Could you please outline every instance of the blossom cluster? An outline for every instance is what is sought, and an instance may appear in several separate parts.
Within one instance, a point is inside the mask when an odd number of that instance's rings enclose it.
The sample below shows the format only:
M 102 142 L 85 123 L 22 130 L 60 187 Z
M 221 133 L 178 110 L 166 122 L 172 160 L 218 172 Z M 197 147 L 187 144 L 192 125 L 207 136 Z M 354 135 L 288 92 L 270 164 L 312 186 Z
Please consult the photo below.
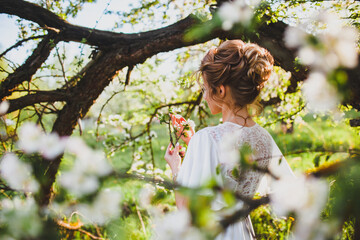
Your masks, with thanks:
M 2 199 L 0 202 L 1 211 L 0 212 L 0 223 L 2 226 L 2 231 L 6 228 L 8 233 L 8 237 L 3 231 L 0 239 L 17 239 L 36 238 L 43 228 L 40 217 L 38 214 L 38 207 L 33 197 L 28 196 L 24 200 L 18 196 L 16 196 L 12 199 Z
M 76 158 L 73 167 L 69 170 L 62 173 L 59 177 L 59 181 L 60 185 L 67 189 L 71 193 L 78 197 L 89 194 L 94 193 L 99 187 L 99 178 L 107 175 L 112 172 L 112 168 L 106 159 L 103 152 L 94 150 L 87 146 L 81 139 L 76 137 L 70 137 L 66 142 L 66 151 L 71 154 L 75 155 Z
M 302 175 L 295 178 L 293 177 L 284 177 L 279 180 L 274 182 L 272 187 L 273 191 L 270 196 L 272 208 L 277 216 L 284 216 L 290 213 L 296 213 L 296 224 L 293 239 L 310 239 L 310 235 L 313 234 L 321 237 L 325 232 L 321 232 L 321 224 L 319 220 L 320 214 L 327 201 L 329 187 L 326 181 L 312 177 L 307 177 Z
M 311 71 L 303 87 L 303 93 L 308 105 L 309 109 L 316 112 L 322 112 L 330 110 L 335 110 L 340 102 L 341 98 L 337 93 L 336 89 L 328 80 L 329 75 L 335 71 L 338 67 L 352 68 L 358 65 L 358 51 L 356 45 L 358 37 L 358 33 L 355 28 L 348 26 L 344 26 L 342 21 L 336 15 L 324 12 L 316 16 L 314 19 L 317 23 L 325 26 L 326 28 L 320 32 L 313 34 L 308 33 L 298 27 L 288 27 L 285 33 L 284 39 L 287 47 L 297 49 L 299 58 L 302 64 L 310 67 Z
M 231 29 L 235 23 L 239 22 L 245 24 L 245 25 L 249 24 L 254 14 L 254 7 L 255 7 L 261 2 L 258 0 L 252 0 L 254 1 L 246 0 L 236 0 L 232 1 L 224 2 L 221 6 L 218 12 L 219 17 L 222 21 L 222 28 L 227 31 L 227 30 L 231 30 Z
M 190 239 L 204 240 L 206 239 L 200 231 L 196 228 L 192 226 L 191 221 L 191 215 L 187 209 L 184 208 L 178 211 L 171 212 L 167 214 L 161 218 L 157 218 L 154 224 L 155 238 L 159 240 L 166 239 L 182 240 L 183 239 L 192 240 Z
M 112 167 L 108 162 L 103 152 L 95 150 L 86 145 L 82 139 L 78 137 L 60 137 L 55 133 L 45 134 L 37 125 L 27 122 L 22 125 L 19 130 L 17 145 L 24 153 L 29 154 L 37 153 L 41 155 L 46 159 L 50 161 L 65 153 L 74 157 L 74 162 L 70 169 L 62 171 L 57 180 L 60 187 L 71 193 L 77 200 L 90 194 L 95 194 L 100 187 L 101 178 L 108 175 L 113 171 Z M 36 193 L 39 189 L 39 184 L 34 175 L 34 171 L 32 165 L 19 157 L 13 153 L 5 153 L 2 157 L 0 163 L 0 176 L 11 189 L 26 193 L 26 197 L 23 199 L 16 197 L 12 199 L 5 199 L 0 202 L 0 222 L 13 222 L 9 227 L 9 233 L 12 237 L 21 238 L 23 232 L 25 237 L 32 236 L 36 236 L 41 232 L 42 225 L 37 206 L 30 193 Z M 66 201 L 57 202 L 57 198 L 52 202 L 49 213 L 59 210 L 59 216 L 70 214 L 77 212 L 82 216 L 83 221 L 103 225 L 110 219 L 119 216 L 120 212 L 120 208 L 121 196 L 120 192 L 113 189 L 104 189 L 95 195 L 93 200 L 86 203 L 71 204 Z M 27 228 L 31 225 L 31 229 Z M 19 237 L 16 233 L 20 233 Z
M 81 203 L 75 206 L 71 207 L 77 212 L 81 213 L 85 222 L 91 224 L 96 224 L 103 225 L 111 219 L 113 219 L 119 216 L 121 212 L 120 205 L 122 198 L 122 194 L 115 189 L 104 189 L 99 192 L 94 200 L 90 203 Z
M 66 145 L 66 139 L 59 137 L 57 133 L 45 134 L 40 128 L 40 127 L 30 122 L 25 122 L 21 127 L 19 131 L 18 137 L 19 137 L 18 143 L 18 147 L 26 153 L 29 154 L 38 152 L 45 158 L 49 160 L 53 160 L 64 152 Z
M 18 191 L 29 192 L 37 192 L 39 188 L 39 184 L 38 183 L 33 176 L 33 170 L 30 164 L 22 161 L 13 153 L 6 153 L 2 158 L 0 164 L 0 175 L 6 182 L 9 186 L 11 188 Z

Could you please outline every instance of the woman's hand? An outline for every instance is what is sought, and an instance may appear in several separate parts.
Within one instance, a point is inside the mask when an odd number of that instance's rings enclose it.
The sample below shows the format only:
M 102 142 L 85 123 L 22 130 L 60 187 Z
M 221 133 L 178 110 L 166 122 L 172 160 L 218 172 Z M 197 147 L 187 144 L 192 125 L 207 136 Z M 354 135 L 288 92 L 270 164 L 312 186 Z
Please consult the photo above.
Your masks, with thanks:
M 172 124 L 176 131 L 177 136 L 179 136 L 181 133 L 181 139 L 188 145 L 189 142 L 191 138 L 194 134 L 195 133 L 193 128 L 181 115 L 175 114 L 177 115 L 170 114 Z
M 169 144 L 164 157 L 171 169 L 174 177 L 176 176 L 180 168 L 181 164 L 181 158 L 179 154 L 180 145 L 177 143 L 174 149 L 171 149 L 172 146 L 171 143 Z

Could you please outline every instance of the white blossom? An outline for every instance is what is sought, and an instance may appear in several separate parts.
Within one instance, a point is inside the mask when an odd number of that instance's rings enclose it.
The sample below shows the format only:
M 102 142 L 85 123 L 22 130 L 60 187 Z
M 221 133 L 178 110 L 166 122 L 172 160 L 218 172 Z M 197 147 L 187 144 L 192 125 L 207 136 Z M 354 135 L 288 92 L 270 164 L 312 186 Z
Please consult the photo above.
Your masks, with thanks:
M 9 235 L 15 238 L 13 239 L 35 238 L 40 234 L 42 229 L 41 220 L 38 214 L 38 209 L 34 199 L 31 197 L 26 197 L 24 200 L 17 196 L 12 199 L 3 199 L 0 203 L 0 209 L 1 207 L 0 216 L 0 222 L 2 226 L 6 226 Z
M 303 45 L 306 39 L 307 33 L 300 29 L 301 28 L 293 27 L 288 27 L 285 31 L 284 40 L 287 47 L 291 48 L 295 48 L 299 47 Z
M 91 150 L 92 151 L 86 151 L 82 154 L 78 155 L 74 165 L 74 169 L 75 169 L 79 172 L 83 172 L 87 174 L 94 174 L 98 176 L 104 176 L 109 174 L 112 170 L 112 169 L 111 165 L 107 162 L 106 157 L 105 157 L 103 152 Z
M 145 168 L 146 166 L 146 169 L 153 170 L 153 164 L 151 163 L 147 163 L 149 164 L 146 164 Z
M 182 109 L 179 107 L 173 107 L 172 110 L 173 113 L 177 113 L 182 112 Z
M 224 2 L 221 6 L 218 12 L 220 18 L 223 22 L 222 23 L 222 28 L 225 30 L 230 30 L 235 23 L 240 22 L 244 24 L 248 24 L 253 16 L 254 11 L 248 3 L 247 1 L 243 0 L 234 0 L 236 1 L 228 2 Z M 259 3 L 253 0 L 253 4 L 256 5 Z
M 124 121 L 121 121 L 121 126 L 125 129 L 130 130 L 132 126 L 130 126 L 132 125 Z
M 150 131 L 150 136 L 153 138 L 157 138 L 158 137 L 156 132 L 154 131 Z
M 336 108 L 340 102 L 339 98 L 338 98 L 336 89 L 331 85 L 327 82 L 326 77 L 323 73 L 319 72 L 310 73 L 308 78 L 305 82 L 303 86 L 302 91 L 307 103 L 309 109 L 316 112 L 332 110 Z
M 191 127 L 189 128 L 195 129 L 195 122 L 192 120 L 188 119 L 187 122 L 187 124 Z
M 41 139 L 42 143 L 40 146 L 39 151 L 44 157 L 50 160 L 54 159 L 55 158 L 64 152 L 65 146 L 65 141 L 58 136 L 59 135 L 55 133 L 52 133 L 48 134 L 44 134 Z
M 142 208 L 146 208 L 150 206 L 151 202 L 151 200 L 155 195 L 155 188 L 153 185 L 149 184 L 145 184 L 139 193 L 139 203 Z
M 66 150 L 70 153 L 75 154 L 76 158 L 74 165 L 74 170 L 86 174 L 94 174 L 98 176 L 104 176 L 108 174 L 112 171 L 112 167 L 108 162 L 103 152 L 94 150 L 89 147 L 85 144 L 81 138 L 76 137 L 72 137 L 67 140 L 66 145 Z
M 158 174 L 162 174 L 160 175 L 164 174 L 164 171 L 163 170 L 159 168 L 155 168 L 154 173 L 158 175 Z
M 355 29 L 348 27 L 344 28 L 342 28 L 340 34 L 334 47 L 334 51 L 338 57 L 340 65 L 349 68 L 353 68 L 357 66 L 358 62 L 358 51 L 356 51 L 356 47 L 355 43 L 357 42 L 358 34 Z
M 176 96 L 176 91 L 174 91 L 174 86 L 172 82 L 170 81 L 161 81 L 163 82 L 159 82 L 160 92 L 163 97 L 164 95 L 164 98 L 162 99 L 164 102 L 168 102 L 172 98 Z
M 164 172 L 164 174 L 167 178 L 172 179 L 172 172 L 170 168 L 170 166 L 169 168 L 167 164 L 166 169 Z
M 8 101 L 4 100 L 6 101 L 2 101 L 0 104 L 0 116 L 4 115 L 6 114 L 8 110 L 10 105 Z
M 110 115 L 108 116 L 108 120 L 109 124 L 113 126 L 117 126 L 119 123 L 121 119 L 121 116 L 117 114 L 115 115 Z
M 88 147 L 80 137 L 70 137 L 66 142 L 66 151 L 70 153 L 74 154 L 78 156 L 91 154 L 91 148 Z
M 99 182 L 97 177 L 93 175 L 87 175 L 75 170 L 71 170 L 73 171 L 68 171 L 61 174 L 58 179 L 60 185 L 76 196 L 79 197 L 83 195 L 91 194 L 97 190 L 99 186 Z
M 145 162 L 141 160 L 137 160 L 139 161 L 133 161 L 131 168 L 132 171 L 136 171 L 145 165 Z
M 189 212 L 185 209 L 180 209 L 180 210 L 168 213 L 162 218 L 155 219 L 154 225 L 155 235 L 155 239 L 160 240 L 166 240 L 170 239 L 175 240 L 180 240 L 187 239 L 196 240 L 205 239 L 203 235 L 198 230 L 191 226 L 191 217 Z
M 43 133 L 41 129 L 36 125 L 35 124 L 30 122 L 26 122 L 20 127 L 18 136 L 19 136 L 18 146 L 26 153 L 33 153 L 39 151 L 42 145 L 43 141 Z
M 271 202 L 272 208 L 277 216 L 284 216 L 289 212 L 299 210 L 306 205 L 308 197 L 308 190 L 305 184 L 305 177 L 295 178 L 289 177 L 285 177 L 278 181 L 274 181 L 273 186 L 273 193 L 271 196 Z
M 236 133 L 231 132 L 233 133 L 226 134 L 221 142 L 220 147 L 221 154 L 220 163 L 225 165 L 227 169 L 231 169 L 238 165 L 240 161 L 240 155 L 238 142 L 239 136 L 239 134 L 235 132 Z
M 140 169 L 138 169 L 137 172 L 141 174 L 144 174 L 146 170 L 142 168 Z
M 310 65 L 315 63 L 317 55 L 316 51 L 317 50 L 309 46 L 307 46 L 300 49 L 298 54 L 301 61 L 304 65 Z
M 59 180 L 60 185 L 76 196 L 80 196 L 93 193 L 97 190 L 99 186 L 99 182 L 98 178 L 109 174 L 112 170 L 111 166 L 108 162 L 103 152 L 97 151 L 92 149 L 85 144 L 81 138 L 75 137 L 70 137 L 66 143 L 66 150 L 70 153 L 74 154 L 76 158 L 72 169 L 64 172 L 60 175 Z
M 30 122 L 28 122 L 23 124 L 19 131 L 19 135 L 18 146 L 26 153 L 31 153 L 38 152 L 43 155 L 47 159 L 52 160 L 64 152 L 65 146 L 65 141 L 56 134 L 58 133 L 53 133 L 47 134 L 42 131 L 38 126 Z
M 81 204 L 78 206 L 78 210 L 85 219 L 85 221 L 88 221 L 93 224 L 94 223 L 101 225 L 104 225 L 108 221 L 119 216 L 120 214 L 120 210 L 121 194 L 117 191 L 109 189 L 105 189 L 100 192 L 96 197 L 93 203 L 89 204 Z
M 311 234 L 319 231 L 318 226 L 320 225 L 319 218 L 321 211 L 325 205 L 326 201 L 327 201 L 328 187 L 327 183 L 323 180 L 318 179 L 311 177 L 300 176 L 299 178 L 285 177 L 273 183 L 273 193 L 270 195 L 271 205 L 275 213 L 279 216 L 283 216 L 290 212 L 295 212 L 297 221 L 295 226 L 294 239 L 303 240 L 307 240 Z
M 287 46 L 291 48 L 298 48 L 298 55 L 302 63 L 311 67 L 311 71 L 308 78 L 304 84 L 303 91 L 307 104 L 312 111 L 323 112 L 321 111 L 335 110 L 340 101 L 337 95 L 337 90 L 327 82 L 326 77 L 330 73 L 339 67 L 354 68 L 358 63 L 358 51 L 356 45 L 358 38 L 358 33 L 355 28 L 343 25 L 342 21 L 335 15 L 324 12 L 317 15 L 314 20 L 320 24 L 324 25 L 326 28 L 314 34 L 313 36 L 296 27 L 288 27 L 285 33 L 284 41 Z
M 39 185 L 32 175 L 32 167 L 27 163 L 20 161 L 17 156 L 11 153 L 5 154 L 0 163 L 0 175 L 4 178 L 11 188 L 21 191 L 30 192 L 37 192 Z
M 273 192 L 270 196 L 271 201 L 271 205 L 274 211 L 277 215 L 281 216 L 285 215 L 290 212 L 295 212 L 301 216 L 303 216 L 308 220 L 314 219 L 318 217 L 327 199 L 328 187 L 327 183 L 321 180 L 311 177 L 300 176 L 296 178 L 290 177 L 283 177 L 282 179 L 273 182 Z
M 14 121 L 10 119 L 5 119 L 5 122 L 7 126 L 14 126 L 15 125 L 15 121 Z

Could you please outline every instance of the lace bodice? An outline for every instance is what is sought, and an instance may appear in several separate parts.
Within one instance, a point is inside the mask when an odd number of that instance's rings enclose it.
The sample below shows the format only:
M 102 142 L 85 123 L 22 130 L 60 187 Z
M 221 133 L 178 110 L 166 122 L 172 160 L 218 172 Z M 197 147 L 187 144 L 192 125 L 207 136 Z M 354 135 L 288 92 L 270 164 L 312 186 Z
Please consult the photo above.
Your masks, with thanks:
M 216 180 L 219 185 L 237 192 L 242 195 L 251 198 L 257 190 L 262 194 L 266 194 L 272 190 L 269 187 L 271 182 L 271 178 L 258 171 L 247 168 L 240 169 L 237 164 L 239 159 L 239 150 L 243 145 L 247 145 L 252 149 L 251 156 L 252 161 L 256 161 L 258 167 L 263 168 L 268 168 L 271 173 L 277 176 L 294 176 L 290 168 L 270 134 L 260 126 L 256 124 L 251 127 L 243 127 L 234 123 L 226 122 L 213 127 L 208 127 L 196 132 L 190 141 L 183 161 L 180 169 L 178 173 L 177 183 L 185 187 L 196 188 L 204 185 L 211 179 Z M 218 239 L 251 239 L 249 227 L 245 220 L 243 220 L 227 228 L 225 233 L 220 235 Z M 243 201 L 237 201 L 234 206 L 229 206 L 221 194 L 217 194 L 211 205 L 211 209 L 217 213 L 220 218 L 227 215 L 230 209 L 236 211 L 243 208 Z M 237 167 L 239 173 L 236 178 L 232 173 L 233 167 Z M 198 194 L 209 194 L 206 190 Z M 243 237 L 246 233 L 250 237 Z
M 214 141 L 216 146 L 220 161 L 222 176 L 225 187 L 232 189 L 244 196 L 253 197 L 263 175 L 260 171 L 256 171 L 251 169 L 241 169 L 237 166 L 239 173 L 239 177 L 235 177 L 233 172 L 234 165 L 226 163 L 230 158 L 235 156 L 229 156 L 230 152 L 239 153 L 239 149 L 244 145 L 248 145 L 252 151 L 251 158 L 257 162 L 257 166 L 263 169 L 267 168 L 272 157 L 272 139 L 270 135 L 267 131 L 257 124 L 251 127 L 244 127 L 234 123 L 226 122 L 214 127 L 209 127 L 204 129 Z M 227 144 L 226 148 L 222 147 L 225 144 Z M 236 160 L 238 162 L 238 154 Z

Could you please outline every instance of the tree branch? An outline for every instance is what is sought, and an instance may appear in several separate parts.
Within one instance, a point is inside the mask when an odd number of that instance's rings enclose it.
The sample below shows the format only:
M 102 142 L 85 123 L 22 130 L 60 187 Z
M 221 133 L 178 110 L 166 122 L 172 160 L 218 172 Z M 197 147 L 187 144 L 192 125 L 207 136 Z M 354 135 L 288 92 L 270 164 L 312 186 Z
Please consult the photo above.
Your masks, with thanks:
M 55 14 L 44 8 L 43 8 L 36 4 L 21 0 L 0 0 L 0 4 L 1 6 L 0 13 L 4 13 L 17 16 L 24 19 L 38 23 L 42 27 L 46 28 L 49 27 L 54 28 L 59 30 L 63 29 L 67 22 Z
M 23 96 L 16 99 L 8 99 L 8 100 L 10 104 L 8 111 L 8 113 L 15 112 L 13 111 L 19 110 L 28 106 L 35 105 L 33 104 L 44 102 L 50 103 L 51 102 L 64 101 L 68 101 L 71 99 L 71 95 L 63 90 L 55 90 L 51 91 L 37 91 L 36 93 Z
M 350 126 L 353 127 L 359 127 L 360 125 L 360 118 L 356 119 L 351 119 L 350 122 Z
M 0 89 L 0 99 L 3 99 L 8 96 L 12 94 L 12 90 L 20 84 L 26 81 L 31 81 L 32 77 L 40 67 L 46 60 L 50 54 L 51 51 L 55 46 L 57 42 L 56 34 L 50 32 L 38 45 L 36 49 L 33 52 L 31 56 L 27 59 L 23 65 L 19 67 L 3 81 L 1 82 Z M 0 0 L 0 5 L 2 1 Z
M 195 22 L 195 18 L 190 16 L 168 27 L 156 30 L 146 32 L 129 34 L 111 32 L 109 31 L 105 31 L 74 25 L 69 23 L 55 14 L 35 4 L 21 0 L 0 0 L 1 10 L 0 8 L 0 13 L 5 13 L 11 15 L 15 15 L 21 18 L 37 23 L 42 27 L 59 33 L 61 40 L 79 42 L 100 47 L 102 46 L 107 48 L 111 47 L 115 44 L 123 47 L 136 42 L 145 42 L 155 36 L 163 33 L 171 35 L 171 29 L 176 29 L 178 25 L 184 25 L 189 26 L 189 23 Z

